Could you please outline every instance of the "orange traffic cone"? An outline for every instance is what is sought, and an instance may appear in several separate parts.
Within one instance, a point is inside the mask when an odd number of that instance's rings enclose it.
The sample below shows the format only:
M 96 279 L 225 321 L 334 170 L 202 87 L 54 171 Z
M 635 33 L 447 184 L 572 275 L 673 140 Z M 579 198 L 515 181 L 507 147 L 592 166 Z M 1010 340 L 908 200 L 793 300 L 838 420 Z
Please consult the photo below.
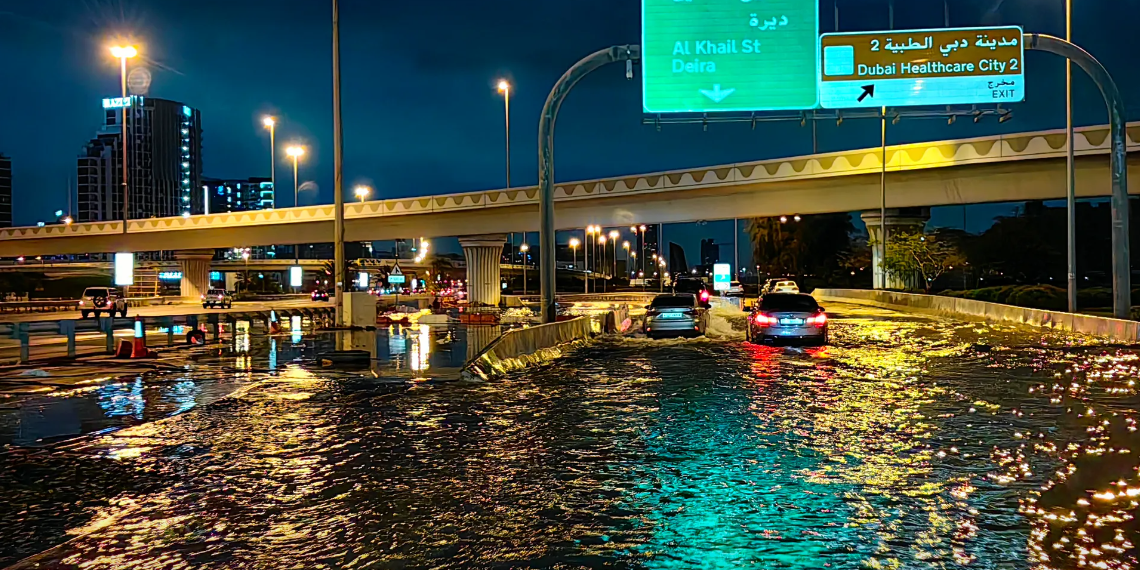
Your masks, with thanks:
M 146 358 L 150 355 L 146 347 L 146 341 L 142 318 L 136 317 L 134 324 L 134 340 L 131 355 L 131 359 L 142 358 Z

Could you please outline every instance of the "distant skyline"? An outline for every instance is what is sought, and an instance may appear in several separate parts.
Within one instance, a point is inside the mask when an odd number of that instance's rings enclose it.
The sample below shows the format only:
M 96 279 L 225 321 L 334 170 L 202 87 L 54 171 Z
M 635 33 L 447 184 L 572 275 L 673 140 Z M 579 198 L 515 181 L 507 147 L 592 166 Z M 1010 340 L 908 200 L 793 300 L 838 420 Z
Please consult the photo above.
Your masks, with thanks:
M 116 38 L 129 37 L 141 48 L 132 66 L 145 66 L 153 77 L 149 95 L 180 101 L 203 111 L 204 175 L 221 179 L 269 175 L 269 139 L 260 119 L 268 113 L 277 117 L 279 206 L 292 205 L 285 145 L 296 141 L 307 147 L 300 178 L 317 189 L 302 192 L 301 204 L 332 202 L 330 2 L 322 0 L 55 0 L 0 8 L 0 50 L 6 54 L 6 86 L 0 93 L 0 151 L 13 159 L 15 222 L 27 225 L 66 205 L 65 191 L 74 185 L 76 155 L 100 125 L 102 98 L 118 95 L 119 69 L 107 49 Z M 640 42 L 640 1 L 630 0 L 435 2 L 379 3 L 369 0 L 341 0 L 346 192 L 358 183 L 373 186 L 375 198 L 391 198 L 504 187 L 503 106 L 495 87 L 501 77 L 512 83 L 512 181 L 517 187 L 536 183 L 537 121 L 541 106 L 557 77 L 582 56 L 605 46 Z M 558 123 L 556 180 L 566 181 L 806 154 L 812 151 L 811 130 L 794 122 L 761 124 L 754 132 L 748 124 L 666 125 L 660 130 L 642 123 L 640 81 L 627 81 L 618 65 L 587 77 L 567 100 Z M 1063 61 L 1056 56 L 1030 52 L 1026 61 L 1028 97 L 1007 124 L 906 120 L 887 129 L 890 144 L 1062 127 L 1064 123 Z M 1075 39 L 1108 66 L 1126 99 L 1130 117 L 1134 119 L 1140 75 L 1134 72 L 1137 53 L 1129 26 L 1140 17 L 1140 2 L 1076 3 Z M 1016 24 L 1030 31 L 1063 35 L 1063 0 L 949 0 L 951 26 Z M 877 145 L 878 122 L 819 123 L 818 148 L 823 152 Z M 887 0 L 838 0 L 841 32 L 887 28 Z M 942 1 L 896 2 L 895 28 L 943 27 Z M 1105 123 L 1105 104 L 1091 82 L 1078 70 L 1075 75 L 1077 125 Z M 727 242 L 732 236 L 695 226 L 677 231 L 688 255 L 694 255 L 702 236 Z M 1012 205 L 970 207 L 980 221 L 1011 212 Z M 833 0 L 822 1 L 821 32 L 833 31 Z M 935 209 L 933 225 L 950 225 L 961 210 L 956 214 Z

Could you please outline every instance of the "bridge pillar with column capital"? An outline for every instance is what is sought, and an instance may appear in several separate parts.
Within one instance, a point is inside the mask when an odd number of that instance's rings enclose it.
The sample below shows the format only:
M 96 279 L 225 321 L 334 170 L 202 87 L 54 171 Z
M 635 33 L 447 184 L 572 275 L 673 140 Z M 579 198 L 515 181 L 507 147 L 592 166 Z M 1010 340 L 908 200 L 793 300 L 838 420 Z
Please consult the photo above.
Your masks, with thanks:
M 214 256 L 214 249 L 206 250 L 187 250 L 175 252 L 175 259 L 179 261 L 182 273 L 181 286 L 181 298 L 186 302 L 197 301 L 210 289 L 210 270 L 211 262 Z
M 467 285 L 469 303 L 474 306 L 478 305 L 497 306 L 501 299 L 501 280 L 500 267 L 503 248 L 506 243 L 507 234 L 485 234 L 470 236 L 462 236 L 458 239 L 464 251 L 467 268 Z
M 878 244 L 884 239 L 882 231 L 883 225 L 880 220 L 882 213 L 878 210 L 861 212 L 861 218 L 866 224 L 871 244 L 873 279 L 873 289 L 897 289 L 902 290 L 914 288 L 915 283 L 907 283 L 906 277 L 894 275 L 884 271 L 881 261 L 881 250 Z M 886 239 L 889 239 L 891 234 L 898 231 L 913 232 L 923 232 L 926 224 L 930 219 L 930 207 L 915 207 L 913 208 L 891 208 L 886 210 Z

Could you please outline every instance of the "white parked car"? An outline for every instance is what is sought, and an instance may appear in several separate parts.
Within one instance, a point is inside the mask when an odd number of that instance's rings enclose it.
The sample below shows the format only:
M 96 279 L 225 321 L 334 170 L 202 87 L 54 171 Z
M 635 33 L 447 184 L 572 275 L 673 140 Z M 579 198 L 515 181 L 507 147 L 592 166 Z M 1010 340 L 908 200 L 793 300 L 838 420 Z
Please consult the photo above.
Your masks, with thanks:
M 79 308 L 84 319 L 91 315 L 98 319 L 104 310 L 113 318 L 117 313 L 122 317 L 126 317 L 128 310 L 127 301 L 116 288 L 108 287 L 88 287 L 84 292 L 79 302 Z
M 769 292 L 772 293 L 800 293 L 800 290 L 798 286 L 794 281 L 788 280 L 783 280 L 775 283 Z

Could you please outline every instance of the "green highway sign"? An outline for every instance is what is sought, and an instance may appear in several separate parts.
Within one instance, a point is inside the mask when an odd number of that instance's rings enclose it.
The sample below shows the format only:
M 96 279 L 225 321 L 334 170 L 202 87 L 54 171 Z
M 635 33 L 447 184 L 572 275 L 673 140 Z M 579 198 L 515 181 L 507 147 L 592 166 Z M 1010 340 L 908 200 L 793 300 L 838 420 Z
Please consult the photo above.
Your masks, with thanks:
M 643 108 L 646 113 L 714 112 L 737 111 L 796 110 L 816 108 L 818 103 L 819 27 L 819 0 L 642 0 L 642 44 Z

